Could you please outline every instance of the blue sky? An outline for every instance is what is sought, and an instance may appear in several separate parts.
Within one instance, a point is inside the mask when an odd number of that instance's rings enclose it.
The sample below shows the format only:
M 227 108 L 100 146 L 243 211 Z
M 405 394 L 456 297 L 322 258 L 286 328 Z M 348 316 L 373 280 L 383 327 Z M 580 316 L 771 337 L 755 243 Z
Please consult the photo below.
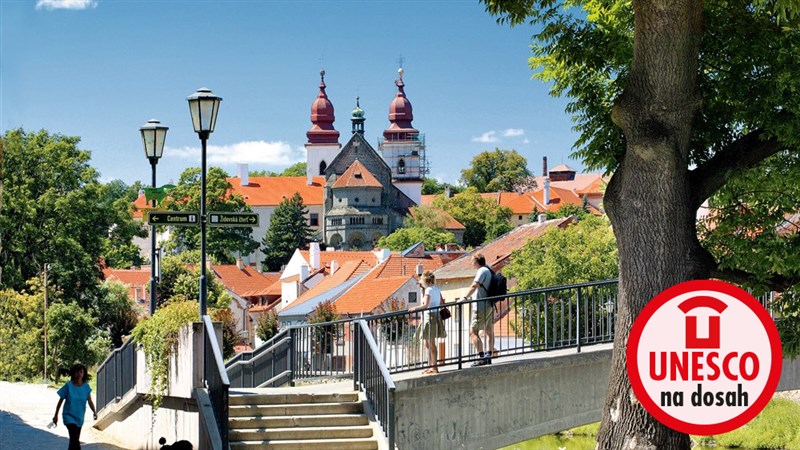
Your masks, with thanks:
M 305 133 L 310 126 L 310 107 L 317 93 L 320 67 L 325 66 L 328 93 L 336 111 L 336 125 L 343 145 L 350 134 L 349 116 L 358 95 L 366 115 L 366 135 L 373 145 L 388 125 L 388 107 L 394 96 L 399 56 L 404 57 L 406 92 L 414 108 L 414 126 L 426 135 L 432 177 L 453 183 L 475 154 L 495 147 L 516 149 L 527 158 L 532 172 L 540 173 L 542 156 L 547 156 L 551 167 L 562 162 L 582 170 L 581 162 L 568 159 L 575 136 L 564 108 L 566 100 L 549 97 L 546 85 L 531 79 L 532 72 L 527 65 L 532 27 L 511 28 L 496 24 L 477 0 L 439 1 L 311 1 L 1 0 L 0 5 L 0 126 L 3 132 L 18 127 L 81 136 L 83 149 L 92 150 L 92 164 L 100 170 L 102 180 L 150 181 L 150 168 L 142 149 L 138 128 L 152 117 L 169 126 L 165 153 L 158 166 L 158 182 L 175 181 L 186 167 L 199 166 L 199 139 L 192 131 L 186 97 L 203 85 L 223 98 L 216 130 L 209 142 L 209 162 L 235 175 L 237 162 L 248 162 L 251 169 L 278 170 L 304 158 Z

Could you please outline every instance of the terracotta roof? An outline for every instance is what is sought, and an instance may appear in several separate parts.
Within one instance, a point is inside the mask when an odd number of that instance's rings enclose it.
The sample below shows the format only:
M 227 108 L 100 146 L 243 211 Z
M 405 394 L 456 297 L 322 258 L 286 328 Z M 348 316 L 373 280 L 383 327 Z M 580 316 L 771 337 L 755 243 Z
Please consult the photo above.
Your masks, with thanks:
M 427 195 L 421 195 L 421 198 L 420 205 L 427 206 L 431 206 L 436 197 L 442 194 L 431 194 Z
M 417 258 L 403 257 L 398 254 L 392 254 L 368 276 L 378 278 L 389 278 L 401 276 L 416 276 L 416 268 L 418 264 L 422 264 L 423 268 L 423 273 L 428 270 L 433 271 L 443 266 L 445 263 L 442 255 L 434 254 L 429 254 L 422 258 Z
M 493 193 L 481 193 L 480 196 L 485 199 L 489 199 L 493 201 L 500 206 L 508 206 L 520 196 L 520 194 L 515 192 L 495 192 Z
M 357 187 L 375 187 L 379 188 L 383 187 L 380 183 L 359 160 L 355 160 L 345 171 L 343 174 L 338 177 L 332 187 L 332 188 Z
M 275 301 L 273 302 L 268 304 L 262 305 L 258 305 L 250 307 L 249 310 L 252 313 L 260 313 L 268 311 L 275 308 L 275 307 L 281 303 L 280 301 Z
M 525 197 L 531 197 L 539 211 L 545 210 L 554 212 L 566 204 L 570 204 L 578 206 L 583 206 L 583 199 L 571 190 L 553 186 L 551 182 L 550 193 L 550 202 L 545 208 L 544 203 L 544 189 L 540 189 L 531 193 L 525 194 Z M 592 204 L 587 204 L 587 208 L 594 214 L 601 214 Z
M 430 209 L 437 213 L 439 217 L 444 219 L 445 223 L 445 229 L 450 230 L 464 230 L 465 226 L 455 219 L 455 218 L 445 211 L 441 209 L 431 207 Z M 413 217 L 414 209 L 410 209 L 409 214 Z
M 150 267 L 137 269 L 122 269 L 124 270 L 108 268 L 103 269 L 103 275 L 105 280 L 116 280 L 129 285 L 149 285 L 150 277 Z
M 287 309 L 299 305 L 332 289 L 352 278 L 367 272 L 370 268 L 367 264 L 362 261 L 348 261 L 339 269 L 334 273 L 326 277 L 321 281 L 298 297 L 297 299 L 288 305 Z
M 576 174 L 574 180 L 564 181 L 550 181 L 550 186 L 575 191 L 576 193 L 580 191 L 580 194 L 586 193 L 590 195 L 596 194 L 602 196 L 602 192 L 599 187 L 603 184 L 596 184 L 599 179 L 606 183 L 606 179 L 602 174 L 597 173 L 593 174 Z M 544 187 L 544 177 L 538 175 L 535 180 L 539 189 Z M 584 191 L 593 185 L 595 185 L 597 190 L 590 192 L 586 192 Z
M 388 299 L 406 283 L 411 279 L 411 276 L 387 277 L 374 277 L 372 273 L 370 274 L 348 290 L 345 294 L 338 298 L 333 304 L 338 314 L 369 314 Z
M 234 264 L 232 265 L 212 265 L 213 270 L 222 284 L 229 290 L 242 297 L 251 297 L 268 295 L 269 289 L 280 277 L 280 273 L 260 273 L 252 267 L 246 266 L 240 269 Z
M 522 225 L 514 229 L 502 236 L 445 265 L 434 272 L 437 279 L 473 278 L 475 274 L 471 258 L 473 254 L 482 253 L 486 259 L 487 264 L 494 269 L 501 269 L 507 262 L 513 251 L 523 246 L 528 240 L 537 238 L 541 236 L 552 227 L 564 228 L 572 222 L 572 217 L 566 217 L 547 221 L 541 224 L 533 223 Z
M 371 251 L 320 251 L 320 265 L 329 267 L 334 260 L 341 266 L 348 261 L 364 261 L 368 266 L 373 267 L 377 261 L 377 257 Z M 310 254 L 309 250 L 300 250 L 301 255 L 307 263 L 310 263 Z
M 249 185 L 241 186 L 241 179 L 237 177 L 226 178 L 232 187 L 233 191 L 243 196 L 246 203 L 250 206 L 276 206 L 285 198 L 289 198 L 295 193 L 299 193 L 303 200 L 303 205 L 322 205 L 323 187 L 325 181 L 324 177 L 313 177 L 312 185 L 308 185 L 306 176 L 298 177 L 249 177 Z
M 343 283 L 362 274 L 370 269 L 363 261 L 347 261 L 341 268 L 331 275 L 324 278 L 310 289 L 304 292 L 294 301 L 287 306 L 283 311 L 288 311 L 289 309 L 307 302 L 312 299 L 316 298 L 337 287 Z
M 603 176 L 598 175 L 596 179 L 590 183 L 583 187 L 575 189 L 575 193 L 581 196 L 585 194 L 591 196 L 603 196 L 604 194 L 605 185 L 607 184 L 607 180 L 602 177 Z
M 549 172 L 576 172 L 576 170 L 564 164 L 561 164 L 549 170 Z
M 299 275 L 294 275 L 284 279 L 280 279 L 276 281 L 269 287 L 264 295 L 273 296 L 278 296 L 278 297 L 282 296 L 282 282 L 295 282 L 299 280 Z

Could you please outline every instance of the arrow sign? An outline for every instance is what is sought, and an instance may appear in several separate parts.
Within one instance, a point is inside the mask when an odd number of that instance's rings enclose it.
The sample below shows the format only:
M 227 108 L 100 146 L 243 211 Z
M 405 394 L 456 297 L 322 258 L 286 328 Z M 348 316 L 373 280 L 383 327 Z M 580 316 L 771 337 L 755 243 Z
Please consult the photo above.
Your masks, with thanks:
M 148 215 L 148 223 L 151 225 L 161 225 L 184 226 L 200 226 L 200 216 L 199 212 L 164 211 L 150 211 Z
M 259 224 L 259 215 L 256 213 L 222 213 L 212 212 L 208 214 L 209 219 L 208 226 L 227 227 L 257 227 Z

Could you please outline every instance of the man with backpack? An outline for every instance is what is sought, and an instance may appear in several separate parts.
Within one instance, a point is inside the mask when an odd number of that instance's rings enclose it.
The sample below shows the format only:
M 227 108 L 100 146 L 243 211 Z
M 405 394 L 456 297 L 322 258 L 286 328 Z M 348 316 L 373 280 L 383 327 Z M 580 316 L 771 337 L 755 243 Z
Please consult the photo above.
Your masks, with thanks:
M 475 303 L 472 314 L 470 337 L 478 353 L 480 359 L 472 365 L 474 366 L 481 366 L 491 364 L 492 352 L 494 341 L 494 308 L 492 302 L 488 301 L 479 301 Z M 474 299 L 482 299 L 488 297 L 493 276 L 492 271 L 486 266 L 484 255 L 478 253 L 472 256 L 473 267 L 477 269 L 476 275 L 472 284 L 464 299 L 467 299 L 475 293 Z M 482 340 L 479 333 L 484 330 L 487 340 L 487 351 L 484 352 Z

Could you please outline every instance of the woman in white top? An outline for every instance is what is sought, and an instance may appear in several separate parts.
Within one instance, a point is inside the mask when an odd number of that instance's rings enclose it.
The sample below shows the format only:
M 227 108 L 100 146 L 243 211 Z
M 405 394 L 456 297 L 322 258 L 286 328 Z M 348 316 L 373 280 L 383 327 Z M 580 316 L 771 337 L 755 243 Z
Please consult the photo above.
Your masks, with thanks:
M 428 360 L 430 368 L 422 372 L 426 374 L 438 373 L 438 357 L 437 353 L 436 339 L 446 337 L 446 333 L 444 325 L 439 313 L 439 309 L 435 309 L 424 313 L 423 319 L 424 323 L 419 332 L 419 336 L 423 339 L 424 344 L 428 352 Z M 420 306 L 410 311 L 416 311 L 439 306 L 443 304 L 443 299 L 439 288 L 435 286 L 435 277 L 432 272 L 426 271 L 422 277 L 422 284 L 425 288 L 424 296 Z

